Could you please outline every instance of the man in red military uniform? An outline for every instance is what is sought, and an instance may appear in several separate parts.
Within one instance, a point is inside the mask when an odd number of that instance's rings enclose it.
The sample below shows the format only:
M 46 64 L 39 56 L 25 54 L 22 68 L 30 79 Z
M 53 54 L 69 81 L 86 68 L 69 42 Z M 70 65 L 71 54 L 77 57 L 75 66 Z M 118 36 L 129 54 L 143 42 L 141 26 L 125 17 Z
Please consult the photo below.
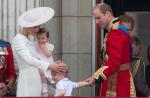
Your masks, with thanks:
M 14 61 L 11 47 L 10 43 L 7 42 L 0 39 L 0 96 L 9 96 L 10 92 L 10 90 L 12 87 L 16 79 L 16 75 L 14 67 Z
M 130 37 L 127 30 L 124 26 L 120 25 L 119 20 L 114 18 L 112 11 L 110 6 L 104 3 L 99 3 L 101 4 L 96 5 L 94 9 L 93 10 L 93 15 L 97 23 L 103 28 L 107 29 L 108 33 L 106 43 L 106 49 L 107 59 L 105 59 L 105 61 L 104 65 L 95 72 L 92 77 L 84 81 L 88 81 L 89 83 L 89 85 L 93 85 L 96 81 L 100 83 L 102 82 L 100 95 L 103 96 L 109 96 L 126 97 L 135 96 L 135 91 L 132 76 L 131 76 L 129 68 L 130 68 L 130 55 L 131 57 L 130 50 Z

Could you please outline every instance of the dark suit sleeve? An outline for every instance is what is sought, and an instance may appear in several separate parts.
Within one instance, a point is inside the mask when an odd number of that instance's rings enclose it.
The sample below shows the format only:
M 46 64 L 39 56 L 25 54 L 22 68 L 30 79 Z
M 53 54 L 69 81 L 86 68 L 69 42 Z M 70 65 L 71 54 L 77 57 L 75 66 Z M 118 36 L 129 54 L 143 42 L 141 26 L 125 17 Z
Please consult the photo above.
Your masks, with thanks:
M 137 96 L 139 94 L 143 96 L 150 96 L 150 89 L 149 89 L 147 84 L 146 83 L 145 72 L 144 68 L 145 70 L 145 66 L 143 62 L 141 62 L 137 72 L 135 76 L 134 83 L 135 81 L 135 87 L 137 92 Z

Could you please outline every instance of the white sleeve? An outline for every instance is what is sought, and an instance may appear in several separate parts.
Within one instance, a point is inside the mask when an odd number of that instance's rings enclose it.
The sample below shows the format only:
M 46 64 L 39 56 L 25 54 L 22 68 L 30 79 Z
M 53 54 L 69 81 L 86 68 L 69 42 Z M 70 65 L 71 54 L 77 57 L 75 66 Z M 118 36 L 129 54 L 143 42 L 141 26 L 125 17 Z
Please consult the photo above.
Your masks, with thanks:
M 60 82 L 57 83 L 56 88 L 58 90 L 65 90 L 66 88 L 65 87 L 65 83 L 60 81 Z
M 54 49 L 54 45 L 49 43 L 46 43 L 46 48 L 47 46 L 48 50 L 53 51 Z
M 13 41 L 12 46 L 13 44 L 13 49 L 18 56 L 24 60 L 27 64 L 35 67 L 40 68 L 44 70 L 47 70 L 49 65 L 49 63 L 39 60 L 35 57 L 32 56 L 29 49 L 26 45 L 25 39 L 24 41 L 22 38 L 16 37 Z
M 72 84 L 73 88 L 77 88 L 78 87 L 78 83 L 76 82 L 72 82 Z

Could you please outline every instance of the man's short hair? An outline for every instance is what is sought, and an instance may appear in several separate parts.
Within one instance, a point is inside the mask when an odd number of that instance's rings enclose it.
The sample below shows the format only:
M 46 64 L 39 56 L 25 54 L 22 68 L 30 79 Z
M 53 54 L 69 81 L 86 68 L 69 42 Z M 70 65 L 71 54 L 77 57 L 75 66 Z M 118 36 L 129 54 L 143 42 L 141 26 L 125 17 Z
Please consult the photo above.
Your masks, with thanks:
M 105 3 L 101 3 L 97 4 L 94 8 L 94 9 L 98 8 L 104 15 L 108 10 L 113 16 L 113 14 L 111 6 Z

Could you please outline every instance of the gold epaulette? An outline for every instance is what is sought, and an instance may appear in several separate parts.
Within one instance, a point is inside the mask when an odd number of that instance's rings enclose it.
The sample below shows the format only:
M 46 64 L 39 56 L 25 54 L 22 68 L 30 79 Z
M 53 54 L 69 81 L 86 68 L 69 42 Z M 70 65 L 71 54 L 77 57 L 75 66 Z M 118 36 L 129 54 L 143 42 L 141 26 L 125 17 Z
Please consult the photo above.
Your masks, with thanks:
M 119 22 L 115 22 L 117 23 L 112 24 L 112 29 L 118 29 L 119 25 Z
M 107 79 L 103 72 L 104 70 L 108 68 L 108 66 L 104 66 L 100 68 L 93 74 L 93 76 L 92 77 L 96 79 L 100 78 L 98 77 L 101 76 L 105 81 Z
M 113 29 L 118 29 L 120 22 L 118 19 L 119 18 L 115 18 L 109 23 L 108 27 L 112 30 Z

